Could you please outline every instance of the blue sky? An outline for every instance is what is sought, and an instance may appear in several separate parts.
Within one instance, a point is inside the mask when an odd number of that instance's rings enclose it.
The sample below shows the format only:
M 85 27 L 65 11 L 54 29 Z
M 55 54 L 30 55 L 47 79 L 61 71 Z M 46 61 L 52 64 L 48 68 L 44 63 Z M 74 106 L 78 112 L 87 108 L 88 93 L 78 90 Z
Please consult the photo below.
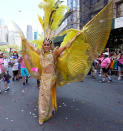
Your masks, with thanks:
M 37 16 L 38 14 L 42 16 L 43 14 L 43 12 L 38 8 L 38 4 L 43 0 L 0 0 L 0 18 L 4 19 L 9 26 L 11 24 L 8 24 L 12 21 L 13 21 L 19 25 L 25 33 L 26 27 L 27 23 L 28 24 L 32 25 L 34 30 L 39 30 L 37 31 L 41 30 L 40 25 L 38 21 L 38 17 Z

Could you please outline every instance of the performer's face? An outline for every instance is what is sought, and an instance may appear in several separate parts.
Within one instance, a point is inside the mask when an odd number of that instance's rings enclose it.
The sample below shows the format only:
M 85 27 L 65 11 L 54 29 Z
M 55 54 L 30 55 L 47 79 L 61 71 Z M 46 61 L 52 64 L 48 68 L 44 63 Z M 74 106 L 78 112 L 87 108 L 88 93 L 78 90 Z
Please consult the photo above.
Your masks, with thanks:
M 47 41 L 46 40 L 43 44 L 43 46 L 44 52 L 48 52 L 51 48 L 51 44 Z

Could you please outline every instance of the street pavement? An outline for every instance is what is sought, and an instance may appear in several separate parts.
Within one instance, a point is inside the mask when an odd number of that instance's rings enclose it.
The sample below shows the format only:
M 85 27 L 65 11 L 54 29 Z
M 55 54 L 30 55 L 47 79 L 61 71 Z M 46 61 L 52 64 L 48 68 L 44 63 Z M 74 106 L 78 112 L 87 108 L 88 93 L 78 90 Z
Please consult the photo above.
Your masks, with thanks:
M 123 81 L 117 81 L 115 76 L 112 83 L 101 83 L 97 80 L 93 79 L 88 75 L 83 82 L 80 82 L 69 84 L 63 87 L 57 88 L 58 110 L 50 120 L 45 123 L 41 127 L 38 123 L 38 110 L 37 112 L 38 93 L 39 89 L 36 86 L 36 80 L 31 78 L 29 79 L 29 83 L 23 87 L 22 80 L 16 81 L 10 83 L 10 89 L 7 93 L 3 91 L 0 95 L 0 131 L 123 131 Z

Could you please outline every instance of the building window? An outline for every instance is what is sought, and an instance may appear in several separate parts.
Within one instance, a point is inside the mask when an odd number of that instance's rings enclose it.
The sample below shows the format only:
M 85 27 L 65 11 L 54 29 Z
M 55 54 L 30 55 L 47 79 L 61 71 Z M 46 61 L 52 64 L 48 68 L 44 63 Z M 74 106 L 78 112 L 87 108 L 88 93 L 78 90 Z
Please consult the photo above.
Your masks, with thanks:
M 116 17 L 118 18 L 119 17 L 123 17 L 123 3 L 119 3 L 117 4 L 116 5 Z
M 76 1 L 74 0 L 73 3 L 73 8 L 76 9 Z
M 93 5 L 97 3 L 96 2 L 99 0 L 91 0 L 91 4 Z
M 85 4 L 89 1 L 86 0 L 84 0 L 83 3 Z

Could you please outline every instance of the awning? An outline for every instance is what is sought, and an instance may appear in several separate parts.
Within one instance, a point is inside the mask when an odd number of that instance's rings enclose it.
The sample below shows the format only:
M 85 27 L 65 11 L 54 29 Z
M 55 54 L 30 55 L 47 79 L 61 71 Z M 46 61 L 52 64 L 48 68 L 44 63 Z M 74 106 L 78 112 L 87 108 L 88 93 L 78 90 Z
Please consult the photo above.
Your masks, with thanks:
M 112 29 L 116 28 L 115 27 L 115 18 L 113 18 L 112 21 Z
M 53 42 L 54 43 L 60 43 L 65 39 L 63 38 L 67 35 L 62 35 L 64 36 L 59 36 L 54 39 Z

